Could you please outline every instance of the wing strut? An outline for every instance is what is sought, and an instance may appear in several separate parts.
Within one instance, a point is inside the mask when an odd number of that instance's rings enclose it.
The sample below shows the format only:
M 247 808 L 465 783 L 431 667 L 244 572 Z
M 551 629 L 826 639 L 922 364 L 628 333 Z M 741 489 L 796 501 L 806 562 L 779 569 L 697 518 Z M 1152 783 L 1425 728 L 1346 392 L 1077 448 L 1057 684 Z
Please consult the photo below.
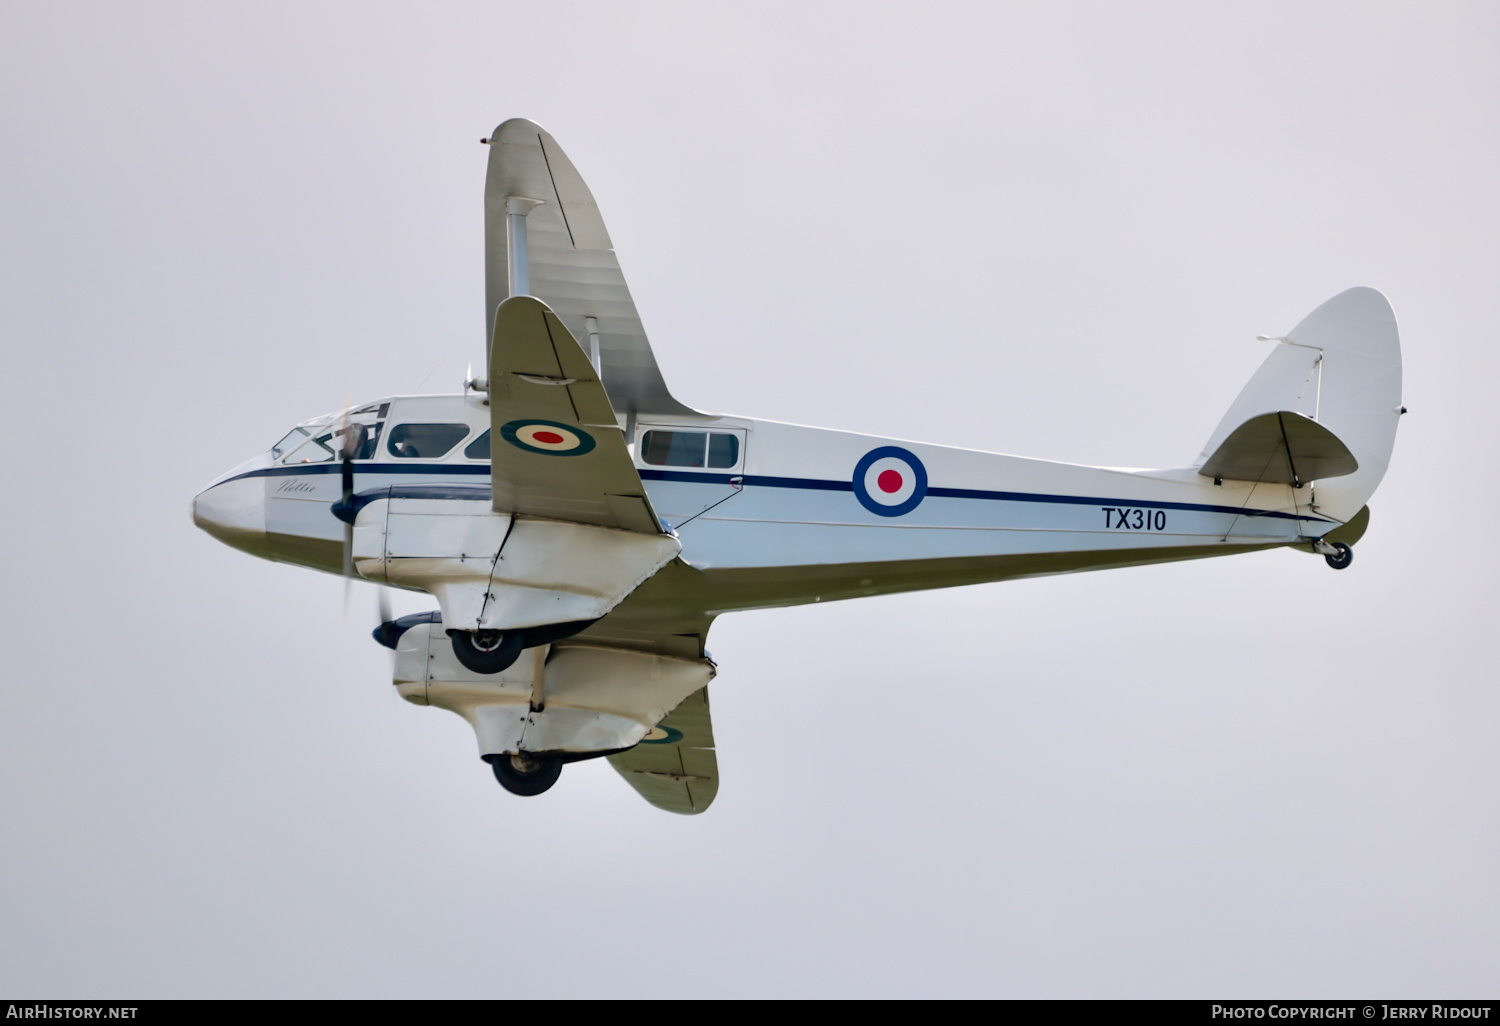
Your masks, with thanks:
M 530 296 L 528 243 L 527 238 L 527 216 L 534 207 L 542 205 L 545 201 L 519 196 L 507 196 L 505 200 L 508 280 L 510 296 Z

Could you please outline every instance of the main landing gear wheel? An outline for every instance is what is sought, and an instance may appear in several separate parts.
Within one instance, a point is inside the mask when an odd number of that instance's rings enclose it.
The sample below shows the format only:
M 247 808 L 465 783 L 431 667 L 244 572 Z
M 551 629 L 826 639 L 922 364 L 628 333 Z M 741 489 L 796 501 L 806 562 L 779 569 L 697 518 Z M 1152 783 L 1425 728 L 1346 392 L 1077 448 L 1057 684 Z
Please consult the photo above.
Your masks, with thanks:
M 536 796 L 546 791 L 559 779 L 563 763 L 561 759 L 554 756 L 541 756 L 521 753 L 486 756 L 499 783 L 510 793 L 522 796 Z
M 1343 542 L 1335 542 L 1331 544 L 1338 552 L 1331 554 L 1325 554 L 1325 560 L 1330 567 L 1337 570 L 1341 570 L 1347 568 L 1351 565 L 1353 557 L 1352 548 Z
M 503 632 L 487 630 L 477 632 L 455 631 L 451 633 L 452 648 L 458 661 L 469 670 L 482 674 L 495 674 L 509 668 L 521 654 L 525 638 L 520 631 Z

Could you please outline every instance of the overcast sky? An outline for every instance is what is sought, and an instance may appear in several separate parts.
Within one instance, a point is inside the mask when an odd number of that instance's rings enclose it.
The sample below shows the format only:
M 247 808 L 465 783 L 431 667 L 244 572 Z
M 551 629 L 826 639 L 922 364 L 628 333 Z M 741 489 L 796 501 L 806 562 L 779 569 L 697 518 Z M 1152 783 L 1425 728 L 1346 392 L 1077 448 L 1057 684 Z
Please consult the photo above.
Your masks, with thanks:
M 10 0 L 0 6 L 0 299 L 6 526 L 0 762 L 0 991 L 39 996 L 1494 996 L 1500 977 L 1500 750 L 1497 745 L 1495 478 L 1500 15 L 1493 4 L 1412 3 L 96 4 Z M 722 789 L 708 814 L 684 819 L 649 808 L 603 761 L 570 767 L 545 798 L 516 799 L 495 786 L 460 718 L 395 697 L 386 652 L 369 641 L 375 589 L 361 584 L 345 619 L 338 579 L 244 556 L 193 528 L 188 504 L 203 484 L 311 416 L 392 393 L 457 390 L 467 362 L 483 363 L 482 135 L 516 115 L 552 131 L 596 194 L 669 386 L 695 407 L 1099 465 L 1189 464 L 1266 350 L 1255 334 L 1281 335 L 1321 301 L 1355 284 L 1384 290 L 1402 325 L 1408 416 L 1351 570 L 1292 551 L 722 617 L 708 642 L 722 669 L 712 689 Z

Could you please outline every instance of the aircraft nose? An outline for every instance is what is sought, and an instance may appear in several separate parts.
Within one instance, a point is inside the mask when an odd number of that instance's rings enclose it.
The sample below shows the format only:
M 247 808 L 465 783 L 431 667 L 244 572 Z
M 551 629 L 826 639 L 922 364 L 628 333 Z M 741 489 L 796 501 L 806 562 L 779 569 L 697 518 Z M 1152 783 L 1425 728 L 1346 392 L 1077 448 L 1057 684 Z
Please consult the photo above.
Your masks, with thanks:
M 195 496 L 192 506 L 193 519 L 196 525 L 214 537 L 233 547 L 253 552 L 265 547 L 266 527 L 264 479 L 259 477 L 246 477 L 228 480 L 211 486 Z

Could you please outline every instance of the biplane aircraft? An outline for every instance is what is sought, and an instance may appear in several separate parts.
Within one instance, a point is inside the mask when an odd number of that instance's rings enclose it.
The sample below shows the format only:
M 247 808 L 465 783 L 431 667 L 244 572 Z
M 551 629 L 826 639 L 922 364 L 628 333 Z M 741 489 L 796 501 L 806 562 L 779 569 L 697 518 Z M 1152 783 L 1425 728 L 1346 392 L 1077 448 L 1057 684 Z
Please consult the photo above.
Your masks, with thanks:
M 1082 466 L 699 411 L 680 403 L 666 388 L 592 194 L 554 138 L 531 121 L 514 118 L 490 135 L 485 197 L 488 367 L 458 394 L 395 396 L 305 421 L 265 452 L 217 478 L 193 500 L 194 522 L 221 541 L 260 557 L 431 594 L 439 609 L 380 622 L 375 639 L 394 650 L 394 686 L 410 702 L 452 710 L 473 725 L 480 753 L 506 790 L 528 796 L 547 790 L 568 762 L 603 756 L 653 805 L 680 813 L 702 812 L 719 786 L 706 688 L 716 671 L 704 645 L 715 617 L 727 612 L 1292 547 L 1345 569 L 1368 520 L 1367 502 L 1386 472 L 1403 406 L 1397 321 L 1381 292 L 1357 287 L 1326 301 L 1283 337 L 1264 339 L 1272 349 L 1190 465 L 1153 471 Z

